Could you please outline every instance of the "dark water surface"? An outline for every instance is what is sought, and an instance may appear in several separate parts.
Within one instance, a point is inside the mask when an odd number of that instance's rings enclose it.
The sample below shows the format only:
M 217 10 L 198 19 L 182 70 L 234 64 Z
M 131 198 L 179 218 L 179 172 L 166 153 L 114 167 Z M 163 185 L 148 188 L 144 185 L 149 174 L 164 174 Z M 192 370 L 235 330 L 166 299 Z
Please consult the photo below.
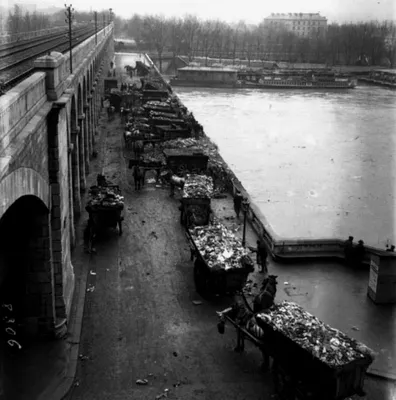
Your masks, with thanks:
M 277 234 L 286 238 L 300 237 L 313 238 L 342 238 L 352 234 L 357 239 L 362 239 L 368 244 L 384 247 L 388 238 L 393 244 L 396 240 L 394 232 L 395 173 L 394 158 L 396 143 L 396 91 L 373 86 L 360 86 L 352 90 L 313 91 L 309 90 L 241 90 L 174 88 L 181 100 L 204 126 L 206 132 L 219 146 L 222 156 L 234 171 L 263 213 Z

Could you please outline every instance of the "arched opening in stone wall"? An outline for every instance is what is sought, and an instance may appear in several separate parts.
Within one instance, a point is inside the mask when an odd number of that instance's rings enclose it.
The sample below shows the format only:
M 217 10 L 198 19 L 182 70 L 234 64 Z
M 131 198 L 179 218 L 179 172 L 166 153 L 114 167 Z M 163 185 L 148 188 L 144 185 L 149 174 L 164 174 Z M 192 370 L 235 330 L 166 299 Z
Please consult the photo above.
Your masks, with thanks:
M 86 188 L 85 179 L 85 168 L 84 147 L 84 134 L 85 136 L 83 120 L 81 117 L 83 113 L 83 96 L 82 91 L 81 84 L 78 84 L 77 107 L 79 132 L 78 136 L 79 152 L 79 170 L 80 188 L 80 192 L 84 192 Z
M 0 220 L 0 290 L 1 336 L 6 349 L 13 351 L 27 344 L 37 336 L 53 334 L 55 323 L 54 287 L 51 257 L 51 243 L 49 215 L 49 211 L 45 204 L 37 197 L 32 195 L 25 195 L 16 200 L 8 209 Z

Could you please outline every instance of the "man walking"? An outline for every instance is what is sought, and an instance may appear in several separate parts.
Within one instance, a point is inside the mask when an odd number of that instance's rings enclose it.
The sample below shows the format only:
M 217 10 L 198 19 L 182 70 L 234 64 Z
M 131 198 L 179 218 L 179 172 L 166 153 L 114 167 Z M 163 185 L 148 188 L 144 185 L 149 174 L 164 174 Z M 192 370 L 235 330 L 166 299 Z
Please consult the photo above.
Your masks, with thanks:
M 256 261 L 259 267 L 259 272 L 262 273 L 268 274 L 267 262 L 268 254 L 266 246 L 263 239 L 259 239 L 261 240 L 257 240 L 257 248 L 249 247 L 251 251 L 256 252 Z

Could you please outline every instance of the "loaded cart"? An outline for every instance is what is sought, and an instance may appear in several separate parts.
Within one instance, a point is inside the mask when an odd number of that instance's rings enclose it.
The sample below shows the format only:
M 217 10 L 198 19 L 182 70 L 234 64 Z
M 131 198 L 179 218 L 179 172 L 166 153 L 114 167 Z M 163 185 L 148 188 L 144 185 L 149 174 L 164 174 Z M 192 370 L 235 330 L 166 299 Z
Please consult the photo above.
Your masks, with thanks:
M 124 218 L 122 216 L 122 211 L 124 208 L 124 197 L 121 196 L 121 192 L 118 185 L 109 185 L 107 186 L 91 186 L 89 193 L 89 198 L 86 210 L 89 214 L 88 226 L 89 234 L 89 247 L 92 251 L 93 240 L 99 230 L 110 228 L 116 228 L 118 225 L 119 235 L 122 235 L 122 222 Z
M 187 230 L 186 234 L 190 245 L 191 253 L 191 260 L 195 257 L 194 268 L 194 278 L 197 291 L 203 294 L 217 294 L 221 295 L 234 293 L 242 289 L 246 283 L 249 273 L 254 272 L 254 265 L 246 249 L 242 247 L 240 240 L 234 236 L 234 234 L 223 225 L 214 220 L 213 225 L 204 226 L 200 226 Z
M 205 172 L 207 169 L 209 157 L 203 153 L 201 149 L 197 148 L 167 148 L 163 150 L 163 152 L 166 159 L 167 167 L 175 173 L 182 174 L 188 171 L 195 173 Z
M 181 211 L 180 218 L 180 223 L 189 228 L 194 224 L 196 226 L 208 225 L 210 221 L 210 216 L 212 212 L 211 207 L 211 198 L 213 194 L 213 182 L 212 178 L 204 175 L 187 174 L 187 175 L 184 181 L 180 210 Z
M 354 395 L 364 396 L 363 386 L 367 369 L 374 360 L 374 353 L 367 347 L 339 331 L 325 324 L 295 303 L 284 301 L 274 305 L 264 312 L 255 314 L 251 313 L 242 325 L 236 316 L 234 306 L 218 314 L 223 325 L 219 332 L 224 334 L 224 321 L 229 321 L 236 327 L 238 334 L 238 347 L 243 349 L 244 338 L 250 341 L 261 350 L 264 356 L 269 358 L 274 379 L 275 388 L 281 400 L 297 399 L 302 400 L 343 400 Z

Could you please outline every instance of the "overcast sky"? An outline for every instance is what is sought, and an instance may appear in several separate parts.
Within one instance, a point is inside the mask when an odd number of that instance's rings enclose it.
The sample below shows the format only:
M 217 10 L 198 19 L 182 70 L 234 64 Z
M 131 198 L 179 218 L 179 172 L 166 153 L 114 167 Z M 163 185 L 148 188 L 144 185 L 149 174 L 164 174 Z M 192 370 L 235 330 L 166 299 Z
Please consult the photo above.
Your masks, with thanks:
M 71 2 L 76 10 L 100 10 L 112 7 L 115 13 L 126 18 L 134 13 L 143 14 L 161 14 L 165 16 L 182 16 L 189 12 L 203 18 L 218 18 L 229 22 L 243 19 L 249 23 L 258 23 L 266 16 L 273 12 L 305 12 L 314 13 L 319 12 L 328 18 L 329 22 L 336 21 L 340 22 L 376 19 L 380 20 L 387 19 L 396 19 L 396 0 L 277 0 L 273 1 L 257 0 L 228 1 L 222 0 L 99 0 L 68 0 L 67 5 Z M 64 1 L 56 0 L 42 0 L 36 4 L 41 8 L 47 6 L 63 6 Z M 32 5 L 33 1 L 25 1 L 9 0 L 9 4 L 16 2 L 20 4 L 27 3 Z M 0 4 L 8 3 L 7 0 L 0 0 Z

